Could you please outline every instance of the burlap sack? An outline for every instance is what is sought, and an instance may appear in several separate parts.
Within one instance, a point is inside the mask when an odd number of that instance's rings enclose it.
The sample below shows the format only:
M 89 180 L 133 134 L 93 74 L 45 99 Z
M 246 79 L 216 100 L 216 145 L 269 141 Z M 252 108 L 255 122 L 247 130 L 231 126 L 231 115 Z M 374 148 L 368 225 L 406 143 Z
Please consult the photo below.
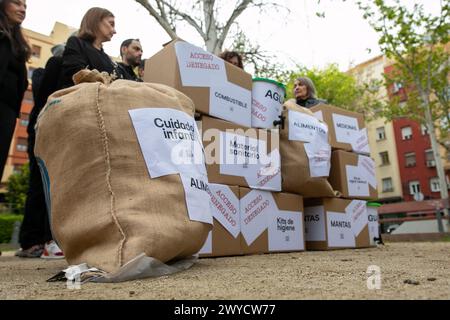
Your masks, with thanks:
M 306 198 L 332 197 L 337 195 L 325 177 L 311 177 L 308 157 L 304 147 L 305 143 L 298 141 L 289 141 L 289 110 L 301 112 L 313 116 L 312 112 L 307 109 L 300 106 L 291 100 L 284 103 L 282 115 L 284 118 L 284 128 L 280 128 L 280 148 L 281 160 L 282 182 L 282 190 L 286 192 L 298 194 Z
M 36 154 L 48 172 L 49 201 L 51 205 L 51 220 L 52 232 L 62 249 L 68 262 L 73 265 L 84 263 L 110 273 L 114 272 L 129 261 L 142 253 L 164 262 L 172 261 L 193 255 L 201 249 L 211 228 L 209 224 L 192 221 L 188 218 L 184 189 L 179 175 L 172 175 L 154 179 L 150 178 L 128 110 L 141 107 L 175 108 L 193 116 L 194 106 L 191 100 L 183 94 L 165 85 L 142 83 L 120 80 L 110 84 L 97 75 L 77 78 L 97 82 L 83 83 L 55 93 L 49 98 L 48 103 L 40 115 L 37 123 Z

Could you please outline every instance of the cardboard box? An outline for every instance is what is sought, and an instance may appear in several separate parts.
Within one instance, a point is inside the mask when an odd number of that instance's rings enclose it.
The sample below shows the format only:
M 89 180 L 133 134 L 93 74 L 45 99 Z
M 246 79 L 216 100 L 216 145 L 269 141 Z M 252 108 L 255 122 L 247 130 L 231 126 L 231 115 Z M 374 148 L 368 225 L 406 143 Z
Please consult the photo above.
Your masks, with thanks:
M 282 115 L 285 120 L 285 124 L 280 130 L 280 152 L 282 160 L 282 190 L 286 192 L 298 194 L 306 198 L 313 198 L 332 197 L 337 196 L 327 179 L 330 173 L 331 165 L 331 147 L 328 141 L 328 128 L 326 124 L 315 118 L 309 110 L 301 107 L 291 101 L 284 102 L 284 108 Z
M 331 163 L 331 169 L 329 179 L 329 181 L 334 190 L 338 191 L 342 197 L 352 199 L 366 199 L 364 200 L 376 199 L 378 195 L 377 190 L 377 182 L 375 174 L 375 163 L 370 157 L 340 150 L 336 150 L 332 152 Z
M 329 128 L 330 144 L 333 149 L 339 149 L 364 154 L 370 154 L 370 151 L 367 132 L 365 125 L 364 118 L 362 114 L 342 109 L 334 106 L 324 104 L 320 104 L 311 108 L 310 109 L 318 119 L 323 121 L 327 124 Z
M 362 248 L 370 246 L 368 218 L 366 201 L 335 198 L 326 198 L 322 199 L 311 199 L 305 200 L 304 218 L 305 226 L 306 250 L 326 250 L 350 248 Z
M 279 136 L 278 131 L 274 130 L 270 131 L 263 129 L 255 129 L 239 126 L 226 121 L 212 118 L 207 116 L 203 116 L 200 122 L 197 122 L 203 140 L 203 144 L 205 152 L 205 159 L 209 182 L 213 183 L 229 185 L 235 185 L 257 189 L 273 191 L 281 191 L 281 168 L 279 148 Z
M 202 113 L 250 127 L 251 123 L 251 104 L 252 76 L 241 69 L 200 48 L 178 39 L 170 42 L 160 51 L 146 61 L 144 81 L 165 84 L 182 92 L 192 99 L 195 105 L 196 111 Z
M 241 247 L 244 254 L 258 254 L 276 252 L 288 252 L 303 251 L 305 247 L 305 242 L 303 220 L 303 200 L 301 196 L 284 193 L 275 193 L 257 190 L 251 190 L 247 188 L 240 188 L 241 233 L 242 233 Z
M 369 228 L 369 233 L 370 243 L 372 246 L 376 246 L 377 242 L 375 239 L 379 239 L 380 237 L 380 229 L 379 222 L 378 209 L 379 205 L 374 205 L 370 203 L 368 203 L 367 210 L 368 214 Z
M 199 257 L 210 257 L 233 256 L 242 255 L 241 242 L 241 238 L 239 196 L 239 187 L 235 186 L 230 186 L 215 184 L 209 184 L 209 192 L 211 199 L 211 208 L 213 216 L 213 229 L 209 234 L 204 246 L 199 253 Z

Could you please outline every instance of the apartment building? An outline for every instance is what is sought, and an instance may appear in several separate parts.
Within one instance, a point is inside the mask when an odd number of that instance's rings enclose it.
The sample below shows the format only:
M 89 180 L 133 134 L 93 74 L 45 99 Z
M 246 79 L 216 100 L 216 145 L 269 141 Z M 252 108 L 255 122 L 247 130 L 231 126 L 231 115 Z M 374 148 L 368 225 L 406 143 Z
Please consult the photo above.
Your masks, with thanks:
M 388 121 L 384 118 L 380 118 L 366 123 L 371 151 L 371 156 L 375 161 L 379 199 L 381 203 L 397 202 L 402 200 L 403 195 L 398 156 L 393 122 Z M 384 69 L 387 63 L 387 59 L 381 55 L 358 65 L 347 71 L 355 77 L 358 83 L 368 83 L 372 80 L 383 80 Z M 380 87 L 376 99 L 384 100 L 388 98 L 387 90 L 383 87 Z

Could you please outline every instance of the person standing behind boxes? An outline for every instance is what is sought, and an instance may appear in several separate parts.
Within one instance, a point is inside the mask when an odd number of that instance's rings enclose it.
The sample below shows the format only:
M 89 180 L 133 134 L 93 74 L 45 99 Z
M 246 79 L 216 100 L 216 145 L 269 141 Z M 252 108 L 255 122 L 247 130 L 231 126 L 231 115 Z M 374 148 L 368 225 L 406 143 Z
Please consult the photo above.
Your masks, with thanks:
M 32 79 L 34 106 L 31 112 L 29 123 L 27 127 L 28 139 L 28 153 L 30 174 L 29 177 L 29 183 L 25 205 L 24 218 L 20 229 L 19 240 L 22 250 L 16 251 L 16 256 L 26 258 L 62 259 L 64 256 L 61 250 L 53 240 L 50 227 L 49 216 L 47 210 L 43 185 L 39 168 L 34 152 L 36 134 L 35 127 L 39 113 L 45 105 L 49 96 L 58 89 L 58 85 L 62 62 L 62 56 L 65 47 L 64 44 L 59 44 L 52 47 L 51 51 L 53 55 L 47 62 L 40 79 L 35 77 L 36 73 L 38 69 L 34 71 Z
M 145 72 L 145 67 L 146 59 L 142 59 L 140 64 L 138 68 L 138 74 L 139 78 L 143 81 L 144 76 Z
M 109 56 L 103 51 L 103 43 L 111 40 L 113 36 L 116 32 L 115 27 L 115 17 L 109 10 L 97 7 L 93 7 L 87 11 L 82 20 L 79 32 L 77 36 L 73 36 L 68 39 L 63 56 L 62 70 L 60 88 L 66 88 L 74 85 L 72 78 L 77 72 L 86 68 L 93 70 L 95 69 L 100 72 L 106 72 L 112 75 L 117 75 L 117 64 L 111 60 Z
M 306 77 L 300 77 L 295 80 L 294 85 L 294 95 L 296 99 L 296 103 L 301 106 L 306 108 L 310 108 L 314 106 L 323 103 L 327 101 L 316 98 L 316 90 L 312 80 Z
M 22 99 L 28 86 L 26 62 L 31 56 L 31 49 L 29 45 L 22 34 L 21 25 L 25 18 L 26 14 L 26 2 L 23 0 L 0 0 L 0 55 L 1 59 L 0 70 L 0 180 L 3 175 L 4 167 L 7 160 L 10 146 L 16 123 L 16 118 L 19 117 Z
M 123 41 L 120 48 L 120 54 L 123 61 L 118 63 L 118 78 L 126 80 L 141 82 L 144 81 L 138 77 L 133 69 L 140 66 L 143 52 L 141 44 L 139 39 L 128 39 Z
M 238 52 L 232 51 L 228 51 L 226 50 L 219 55 L 222 59 L 236 66 L 241 69 L 244 69 L 243 65 L 243 61 L 241 56 Z

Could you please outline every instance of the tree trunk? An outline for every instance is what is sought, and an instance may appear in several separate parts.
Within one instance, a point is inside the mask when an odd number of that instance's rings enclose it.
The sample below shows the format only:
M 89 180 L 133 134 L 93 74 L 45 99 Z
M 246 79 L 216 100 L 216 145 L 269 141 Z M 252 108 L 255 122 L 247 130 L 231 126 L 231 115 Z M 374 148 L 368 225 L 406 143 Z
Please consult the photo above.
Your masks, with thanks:
M 425 108 L 426 123 L 428 128 L 431 143 L 435 161 L 436 163 L 436 169 L 438 174 L 440 189 L 441 198 L 447 201 L 443 201 L 447 204 L 449 196 L 448 193 L 448 188 L 445 176 L 445 173 L 441 157 L 439 150 L 439 145 L 437 141 L 434 123 L 433 122 L 431 110 L 429 103 L 429 97 L 424 91 L 419 89 L 420 90 L 422 102 Z M 444 216 L 450 218 L 448 209 L 444 207 Z M 447 231 L 450 230 L 450 220 L 447 220 Z
M 214 11 L 215 0 L 203 0 L 203 8 L 204 14 L 205 28 L 204 32 L 206 36 L 204 40 L 208 51 L 216 55 L 220 52 L 221 48 L 217 48 L 218 36 L 218 31 L 215 18 Z

